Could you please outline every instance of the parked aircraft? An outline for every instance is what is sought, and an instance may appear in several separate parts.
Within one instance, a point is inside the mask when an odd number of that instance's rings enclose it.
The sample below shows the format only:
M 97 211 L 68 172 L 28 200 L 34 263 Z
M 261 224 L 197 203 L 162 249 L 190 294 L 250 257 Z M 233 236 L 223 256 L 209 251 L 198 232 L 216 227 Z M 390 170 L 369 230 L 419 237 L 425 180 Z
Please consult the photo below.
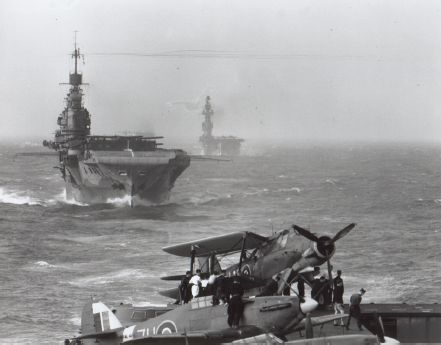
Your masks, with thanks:
M 83 307 L 81 326 L 81 335 L 72 340 L 72 344 L 79 344 L 83 345 L 100 344 L 110 345 L 123 344 L 131 345 L 152 344 L 218 344 L 269 332 L 282 337 L 293 330 L 307 314 L 316 308 L 318 304 L 314 299 L 300 299 L 294 296 L 269 296 L 267 297 L 254 297 L 244 298 L 244 311 L 238 328 L 229 328 L 227 321 L 227 310 L 226 305 L 212 305 L 212 297 L 202 297 L 193 299 L 190 303 L 179 306 L 162 314 L 131 326 L 126 327 L 118 318 L 118 312 L 113 312 L 101 302 L 90 301 Z
M 281 281 L 283 282 L 279 290 L 283 290 L 284 284 L 293 282 L 301 271 L 309 267 L 319 266 L 328 261 L 335 252 L 335 242 L 344 237 L 356 226 L 353 222 L 333 236 L 326 234 L 315 234 L 294 224 L 291 229 L 282 230 L 270 236 L 262 236 L 252 232 L 238 232 L 192 241 L 186 243 L 164 247 L 165 252 L 175 255 L 190 258 L 190 271 L 193 272 L 196 267 L 209 274 L 215 271 L 223 271 L 219 262 L 223 256 L 239 253 L 239 262 L 225 268 L 226 275 L 230 277 L 236 275 L 241 277 L 242 283 L 246 289 L 262 286 L 276 274 L 283 273 Z M 179 298 L 178 289 L 170 289 L 159 292 L 166 297 Z M 160 278 L 164 280 L 181 280 L 184 275 L 176 275 Z

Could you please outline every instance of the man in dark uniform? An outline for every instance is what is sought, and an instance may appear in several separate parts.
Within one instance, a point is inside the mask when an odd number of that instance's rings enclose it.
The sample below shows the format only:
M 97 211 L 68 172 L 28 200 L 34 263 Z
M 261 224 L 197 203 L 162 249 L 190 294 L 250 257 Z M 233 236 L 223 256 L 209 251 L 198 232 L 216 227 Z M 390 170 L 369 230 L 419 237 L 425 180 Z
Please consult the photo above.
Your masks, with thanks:
M 359 330 L 362 330 L 362 327 L 360 319 L 361 313 L 360 305 L 362 300 L 362 297 L 366 291 L 362 288 L 361 288 L 359 293 L 353 294 L 350 298 L 350 304 L 349 315 L 346 326 L 346 329 L 349 330 L 349 328 L 351 317 L 353 317 L 357 319 L 357 323 Z
M 227 279 L 222 272 L 215 279 L 213 286 L 214 293 L 213 296 L 213 305 L 217 305 L 221 302 L 226 303 L 228 303 L 229 298 L 229 294 L 228 281 Z
M 242 317 L 244 306 L 242 301 L 242 297 L 244 293 L 244 290 L 238 278 L 234 278 L 232 285 L 230 289 L 231 296 L 228 307 L 228 322 L 229 326 L 236 329 L 239 325 L 240 318 Z
M 189 271 L 187 271 L 185 276 L 183 277 L 179 286 L 180 299 L 183 304 L 184 304 L 188 303 L 191 298 L 191 289 L 189 286 L 189 282 L 191 278 L 191 272 Z
M 318 308 L 321 309 L 325 308 L 325 291 L 328 287 L 328 283 L 325 277 L 326 276 L 321 276 L 320 279 L 314 279 L 313 283 L 312 284 L 311 294 L 311 298 L 315 299 L 318 303 L 319 304 Z
M 343 281 L 341 277 L 342 271 L 338 269 L 337 273 L 337 277 L 334 278 L 333 283 L 333 300 L 332 300 L 334 308 L 335 314 L 344 314 L 343 302 L 344 286 Z M 340 325 L 344 327 L 344 322 L 342 317 L 340 320 Z M 334 320 L 334 326 L 338 326 L 338 320 Z

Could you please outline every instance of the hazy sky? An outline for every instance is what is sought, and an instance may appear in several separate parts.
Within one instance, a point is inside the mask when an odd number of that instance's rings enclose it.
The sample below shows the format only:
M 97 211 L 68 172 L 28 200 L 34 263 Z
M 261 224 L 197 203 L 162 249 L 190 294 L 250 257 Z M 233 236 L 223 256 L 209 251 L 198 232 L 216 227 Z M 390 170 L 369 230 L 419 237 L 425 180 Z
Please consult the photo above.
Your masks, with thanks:
M 0 0 L 0 139 L 29 135 L 49 139 L 56 128 L 56 119 L 64 106 L 63 101 L 67 88 L 57 84 L 68 80 L 74 31 L 78 29 L 78 43 L 85 56 L 85 65 L 81 66 L 87 83 L 85 103 L 92 115 L 92 131 L 96 134 L 111 134 L 125 130 L 150 132 L 170 138 L 197 139 L 201 132 L 202 108 L 205 95 L 210 94 L 215 110 L 215 134 L 256 138 L 294 140 L 408 140 L 441 141 L 441 1 L 407 0 L 356 1 L 352 0 L 259 1 L 217 0 L 186 1 L 32 0 Z M 176 56 L 98 55 L 103 53 L 152 54 L 183 50 L 200 50 L 204 52 L 178 52 Z

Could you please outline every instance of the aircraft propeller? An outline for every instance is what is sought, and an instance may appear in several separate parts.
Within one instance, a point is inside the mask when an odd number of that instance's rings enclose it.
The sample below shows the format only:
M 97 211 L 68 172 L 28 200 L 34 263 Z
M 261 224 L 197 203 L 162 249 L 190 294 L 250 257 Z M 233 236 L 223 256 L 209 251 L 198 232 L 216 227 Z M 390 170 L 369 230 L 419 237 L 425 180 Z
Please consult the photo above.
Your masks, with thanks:
M 333 289 L 332 264 L 331 266 L 330 258 L 335 248 L 334 243 L 345 236 L 355 227 L 356 223 L 352 223 L 347 226 L 339 231 L 331 239 L 327 236 L 318 237 L 309 231 L 296 225 L 293 225 L 293 229 L 301 235 L 317 244 L 317 249 L 324 254 L 326 258 L 328 277 L 329 277 L 328 282 L 330 288 Z
M 326 261 L 329 275 L 329 283 L 332 289 L 332 267 L 329 260 L 332 256 L 335 250 L 335 242 L 339 240 L 345 236 L 355 227 L 356 223 L 351 223 L 332 237 L 325 235 L 318 236 L 307 230 L 297 225 L 293 225 L 292 228 L 300 235 L 314 243 L 314 246 L 308 249 L 304 254 L 301 259 L 294 263 L 291 268 L 284 270 L 283 277 L 286 282 L 291 282 L 296 273 L 309 266 L 321 265 L 320 264 Z M 279 293 L 283 290 L 284 284 L 279 286 Z
M 316 243 L 319 248 L 323 248 L 326 252 L 330 251 L 327 249 L 332 249 L 333 244 L 337 241 L 345 236 L 355 227 L 356 223 L 352 223 L 347 226 L 338 232 L 332 239 L 327 236 L 317 237 L 316 235 L 305 229 L 297 225 L 292 226 L 294 230 L 304 237 Z

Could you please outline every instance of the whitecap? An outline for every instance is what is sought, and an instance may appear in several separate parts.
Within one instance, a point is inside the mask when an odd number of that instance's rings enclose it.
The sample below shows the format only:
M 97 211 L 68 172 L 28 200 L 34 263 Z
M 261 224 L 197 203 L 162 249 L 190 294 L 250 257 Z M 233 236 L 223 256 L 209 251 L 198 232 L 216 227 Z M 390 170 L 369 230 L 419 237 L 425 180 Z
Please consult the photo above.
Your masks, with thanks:
M 49 262 L 43 261 L 38 261 L 33 264 L 40 267 L 48 268 L 52 268 L 57 266 L 47 263 Z
M 299 193 L 301 192 L 301 188 L 296 187 L 293 187 L 289 188 L 281 188 L 276 191 L 279 192 L 289 192 L 293 191 Z
M 257 189 L 253 191 L 249 192 L 244 192 L 244 196 L 246 197 L 249 196 L 258 195 L 266 193 L 270 192 L 269 191 L 269 189 L 265 188 L 261 189 Z
M 22 195 L 26 192 L 12 191 L 8 191 L 1 187 L 0 188 L 0 203 L 4 203 L 20 205 L 41 205 L 41 201 L 28 195 Z
M 73 317 L 69 319 L 70 323 L 76 326 L 80 326 L 81 324 L 81 317 L 79 316 L 75 316 L 77 317 Z
M 328 180 L 327 178 L 325 182 L 332 185 L 334 185 L 338 182 L 336 180 L 329 178 Z

